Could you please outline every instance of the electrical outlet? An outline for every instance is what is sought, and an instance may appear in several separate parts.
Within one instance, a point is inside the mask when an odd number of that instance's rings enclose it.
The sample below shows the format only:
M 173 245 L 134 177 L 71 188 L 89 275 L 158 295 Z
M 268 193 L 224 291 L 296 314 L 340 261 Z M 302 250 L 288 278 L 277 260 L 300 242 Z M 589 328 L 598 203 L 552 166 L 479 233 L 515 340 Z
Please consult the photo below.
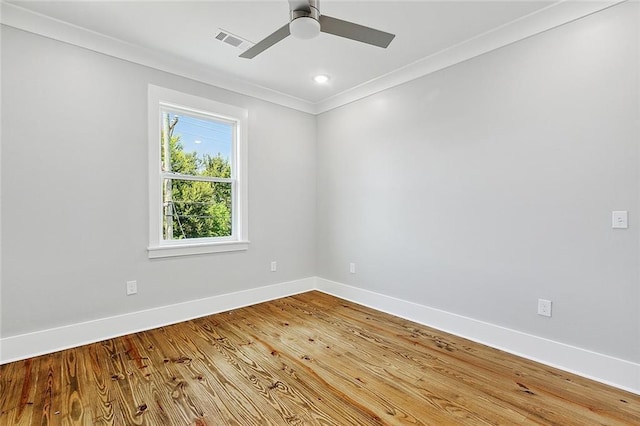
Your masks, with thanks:
M 134 281 L 127 281 L 126 284 L 126 294 L 128 295 L 132 295 L 137 293 L 137 281 L 133 280 Z
M 542 316 L 551 317 L 552 315 L 552 303 L 550 300 L 540 299 L 538 301 L 538 311 L 537 313 Z
M 271 272 L 273 272 L 277 271 L 277 263 L 276 261 L 272 261 L 271 264 L 270 268 Z
M 353 262 L 349 264 L 349 270 L 351 274 L 355 274 L 356 272 L 356 267 L 355 262 L 354 264 Z

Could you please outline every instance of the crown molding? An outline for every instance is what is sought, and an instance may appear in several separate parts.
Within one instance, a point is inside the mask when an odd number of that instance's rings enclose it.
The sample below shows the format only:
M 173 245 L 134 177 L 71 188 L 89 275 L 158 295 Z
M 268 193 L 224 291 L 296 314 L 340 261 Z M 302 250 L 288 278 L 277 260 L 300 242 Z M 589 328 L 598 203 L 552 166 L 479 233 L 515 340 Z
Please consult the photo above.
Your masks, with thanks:
M 608 0 L 598 1 L 562 0 L 546 7 L 496 28 L 431 55 L 384 75 L 359 85 L 316 103 L 316 114 L 320 114 L 385 90 L 416 79 L 486 53 L 528 38 L 603 10 L 629 0 Z
M 16 5 L 0 1 L 0 24 L 32 33 L 113 57 L 181 76 L 249 96 L 308 113 L 315 114 L 315 105 L 311 102 L 261 86 L 252 84 L 240 79 L 218 72 L 212 71 L 209 67 L 194 62 L 190 62 L 108 36 L 41 14 L 34 12 Z
M 486 53 L 585 17 L 629 0 L 604 0 L 600 1 L 562 0 L 532 13 L 388 73 L 315 103 L 261 86 L 212 70 L 204 65 L 185 61 L 77 26 L 0 0 L 0 23 L 15 28 L 124 60 L 181 76 L 249 96 L 315 115 L 323 113 L 366 97 L 424 76 Z

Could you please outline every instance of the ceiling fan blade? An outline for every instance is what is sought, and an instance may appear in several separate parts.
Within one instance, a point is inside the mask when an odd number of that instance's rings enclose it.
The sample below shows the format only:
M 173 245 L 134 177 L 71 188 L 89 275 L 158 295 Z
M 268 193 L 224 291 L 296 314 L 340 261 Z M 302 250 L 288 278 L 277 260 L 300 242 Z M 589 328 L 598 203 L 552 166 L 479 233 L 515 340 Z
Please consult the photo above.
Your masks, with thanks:
M 385 48 L 391 43 L 396 35 L 389 33 L 335 18 L 325 15 L 321 15 L 319 19 L 321 26 L 321 31 L 327 33 L 342 37 Z
M 288 23 L 264 39 L 242 53 L 238 57 L 244 58 L 251 59 L 290 35 L 289 24 Z

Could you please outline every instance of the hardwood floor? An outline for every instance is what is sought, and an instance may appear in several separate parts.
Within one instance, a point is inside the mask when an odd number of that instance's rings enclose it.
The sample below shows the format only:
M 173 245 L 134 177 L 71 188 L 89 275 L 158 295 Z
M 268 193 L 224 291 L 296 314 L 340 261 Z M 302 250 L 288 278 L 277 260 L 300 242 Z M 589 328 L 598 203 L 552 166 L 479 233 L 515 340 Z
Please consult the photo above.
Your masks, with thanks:
M 0 425 L 255 425 L 313 424 L 330 425 L 421 424 L 541 424 L 545 425 L 640 424 L 640 396 L 628 393 L 407 321 L 317 292 L 282 299 L 1 366 L 0 371 Z

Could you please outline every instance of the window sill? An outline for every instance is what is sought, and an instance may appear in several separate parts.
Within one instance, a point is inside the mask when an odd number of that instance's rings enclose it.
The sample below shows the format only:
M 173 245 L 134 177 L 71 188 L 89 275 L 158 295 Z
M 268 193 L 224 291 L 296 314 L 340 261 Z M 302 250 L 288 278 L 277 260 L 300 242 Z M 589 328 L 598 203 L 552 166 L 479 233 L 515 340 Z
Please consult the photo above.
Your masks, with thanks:
M 148 247 L 148 259 L 182 256 L 205 254 L 235 251 L 243 251 L 248 249 L 249 241 L 231 241 L 227 242 L 206 243 L 186 244 L 175 244 L 169 245 Z

